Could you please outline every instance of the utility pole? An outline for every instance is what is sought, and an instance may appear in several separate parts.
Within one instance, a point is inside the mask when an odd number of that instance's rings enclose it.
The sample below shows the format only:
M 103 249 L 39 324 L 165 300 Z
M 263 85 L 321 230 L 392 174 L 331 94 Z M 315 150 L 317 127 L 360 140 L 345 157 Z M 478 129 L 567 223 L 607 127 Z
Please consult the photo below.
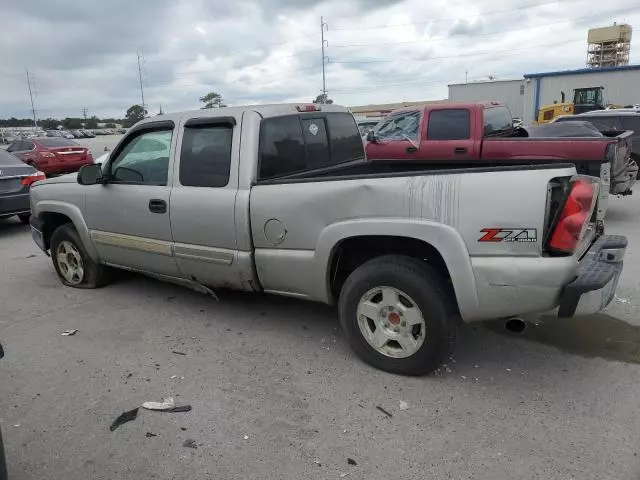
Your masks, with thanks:
M 30 98 L 32 115 L 33 115 L 34 127 L 38 127 L 37 121 L 36 118 L 36 113 L 33 101 L 33 97 L 31 85 L 30 77 L 28 69 L 26 69 L 26 75 L 27 79 Z
M 322 103 L 326 103 L 327 98 L 326 81 L 326 76 L 325 67 L 327 58 L 325 55 L 325 46 L 327 45 L 327 41 L 324 38 L 324 33 L 326 28 L 328 31 L 328 25 L 324 21 L 323 15 L 321 18 L 321 37 L 322 45 L 321 49 L 322 53 L 322 93 L 323 97 Z
M 87 119 L 87 115 L 88 109 L 86 108 L 82 108 L 81 111 L 83 115 L 84 119 L 84 125 L 83 125 L 86 129 Z
M 141 97 L 143 112 L 145 111 L 145 105 L 144 94 L 142 76 L 141 64 L 141 60 L 142 56 L 139 50 L 138 49 L 137 54 L 138 69 L 139 77 L 140 89 L 141 93 Z

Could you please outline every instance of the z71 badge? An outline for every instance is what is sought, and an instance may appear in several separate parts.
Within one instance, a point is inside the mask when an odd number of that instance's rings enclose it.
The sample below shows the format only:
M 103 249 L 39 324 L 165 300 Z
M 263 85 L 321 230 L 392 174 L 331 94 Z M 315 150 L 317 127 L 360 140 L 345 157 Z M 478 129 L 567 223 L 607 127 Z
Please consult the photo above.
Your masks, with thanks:
M 485 235 L 479 238 L 478 242 L 512 242 L 533 243 L 537 242 L 537 230 L 529 228 L 517 228 L 513 229 L 501 228 L 485 228 L 480 231 Z

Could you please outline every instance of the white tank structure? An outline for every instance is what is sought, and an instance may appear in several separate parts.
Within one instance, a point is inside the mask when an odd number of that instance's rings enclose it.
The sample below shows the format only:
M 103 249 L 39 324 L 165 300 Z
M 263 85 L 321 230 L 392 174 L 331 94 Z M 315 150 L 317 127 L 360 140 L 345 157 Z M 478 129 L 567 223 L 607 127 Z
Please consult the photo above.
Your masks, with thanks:
M 587 67 L 596 69 L 597 68 L 614 67 L 628 65 L 629 61 L 632 33 L 632 29 L 631 25 L 614 23 L 612 26 L 590 29 L 588 33 Z

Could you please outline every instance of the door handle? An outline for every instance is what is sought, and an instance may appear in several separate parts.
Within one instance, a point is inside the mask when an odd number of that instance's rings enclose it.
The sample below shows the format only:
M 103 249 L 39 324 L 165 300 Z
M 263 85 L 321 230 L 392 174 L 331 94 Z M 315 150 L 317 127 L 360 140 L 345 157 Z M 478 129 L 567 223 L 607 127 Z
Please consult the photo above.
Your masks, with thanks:
M 149 210 L 153 213 L 158 213 L 162 214 L 167 212 L 167 206 L 166 201 L 159 199 L 151 199 L 149 202 Z
M 454 153 L 459 154 L 466 154 L 468 150 L 464 147 L 457 147 L 455 148 L 454 149 Z
M 415 153 L 419 150 L 416 147 L 412 146 L 406 148 L 406 153 Z

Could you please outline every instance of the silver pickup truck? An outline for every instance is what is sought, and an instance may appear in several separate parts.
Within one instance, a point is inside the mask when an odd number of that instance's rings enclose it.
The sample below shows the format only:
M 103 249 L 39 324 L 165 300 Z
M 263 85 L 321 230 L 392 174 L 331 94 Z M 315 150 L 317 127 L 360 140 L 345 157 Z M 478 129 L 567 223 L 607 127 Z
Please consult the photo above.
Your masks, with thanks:
M 345 108 L 331 105 L 274 105 L 226 108 L 172 114 L 141 121 L 124 136 L 103 165 L 85 165 L 79 173 L 37 182 L 31 190 L 33 240 L 48 254 L 63 285 L 90 289 L 105 284 L 111 267 L 127 269 L 202 288 L 221 287 L 277 294 L 338 305 L 340 321 L 353 350 L 364 360 L 381 369 L 402 374 L 423 374 L 433 371 L 450 355 L 459 319 L 468 322 L 556 310 L 560 316 L 594 313 L 608 305 L 614 294 L 627 244 L 625 237 L 605 236 L 598 217 L 599 183 L 593 177 L 577 176 L 572 165 L 504 166 L 449 170 L 442 169 L 422 170 L 425 166 L 365 162 L 362 142 L 354 118 Z

